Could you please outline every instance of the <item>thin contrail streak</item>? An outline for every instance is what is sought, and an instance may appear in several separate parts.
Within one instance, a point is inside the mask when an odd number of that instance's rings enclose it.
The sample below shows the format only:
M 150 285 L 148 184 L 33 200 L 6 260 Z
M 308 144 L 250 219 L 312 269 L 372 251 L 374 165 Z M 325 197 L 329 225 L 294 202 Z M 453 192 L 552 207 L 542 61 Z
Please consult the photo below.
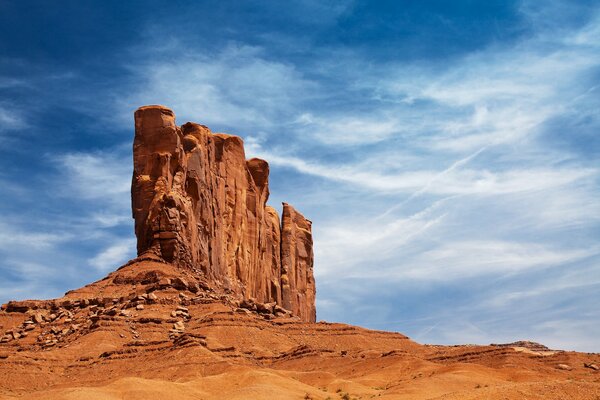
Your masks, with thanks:
M 449 167 L 432 178 L 428 183 L 418 190 L 413 193 L 406 199 L 400 203 L 390 208 L 376 218 L 377 219 L 382 218 L 386 216 L 400 208 L 406 204 L 413 199 L 427 192 L 432 186 L 438 180 L 459 167 L 463 166 L 476 157 L 485 150 L 486 150 L 488 146 L 485 146 L 468 156 L 455 162 Z

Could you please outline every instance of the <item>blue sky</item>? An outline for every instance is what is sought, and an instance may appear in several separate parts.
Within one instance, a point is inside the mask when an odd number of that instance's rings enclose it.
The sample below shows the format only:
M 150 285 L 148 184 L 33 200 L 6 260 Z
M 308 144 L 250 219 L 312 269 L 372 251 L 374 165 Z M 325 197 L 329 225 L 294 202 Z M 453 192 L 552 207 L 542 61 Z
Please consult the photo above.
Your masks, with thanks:
M 1 1 L 0 9 L 0 300 L 54 297 L 99 278 L 136 255 L 130 208 L 131 153 L 134 109 L 145 104 L 163 104 L 174 109 L 180 124 L 189 120 L 244 137 L 248 156 L 265 157 L 271 164 L 271 204 L 290 201 L 314 222 L 318 318 L 402 332 L 424 343 L 485 343 L 530 339 L 558 348 L 600 352 L 600 166 L 600 5 L 594 1 L 264 1 L 258 2 L 62 1 L 51 7 L 44 1 Z

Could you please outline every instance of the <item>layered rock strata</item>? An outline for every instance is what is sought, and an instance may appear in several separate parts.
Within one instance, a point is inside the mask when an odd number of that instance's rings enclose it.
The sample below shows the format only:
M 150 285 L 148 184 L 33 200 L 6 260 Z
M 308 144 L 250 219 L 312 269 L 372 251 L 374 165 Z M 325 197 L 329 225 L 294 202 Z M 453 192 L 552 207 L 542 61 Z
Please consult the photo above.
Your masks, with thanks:
M 275 303 L 291 311 L 305 321 L 315 321 L 315 284 L 313 276 L 313 261 L 311 223 L 290 205 L 284 203 L 281 222 L 276 209 L 266 205 L 269 195 L 269 167 L 266 161 L 255 158 L 246 161 L 242 138 L 236 136 L 212 132 L 205 126 L 193 123 L 176 126 L 174 111 L 162 106 L 144 106 L 135 111 L 135 136 L 133 150 L 134 168 L 132 186 L 132 206 L 138 255 L 153 254 L 168 262 L 200 275 L 212 284 L 228 290 L 242 298 L 255 300 L 261 303 Z

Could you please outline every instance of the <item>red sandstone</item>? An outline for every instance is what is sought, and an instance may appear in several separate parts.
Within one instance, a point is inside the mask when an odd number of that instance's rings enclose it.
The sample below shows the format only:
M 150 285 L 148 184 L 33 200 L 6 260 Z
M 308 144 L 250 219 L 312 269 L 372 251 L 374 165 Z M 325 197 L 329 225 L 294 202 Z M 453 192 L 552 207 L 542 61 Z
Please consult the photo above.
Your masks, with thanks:
M 139 256 L 150 253 L 181 268 L 190 270 L 206 280 L 210 285 L 228 290 L 242 298 L 253 299 L 261 303 L 273 302 L 291 311 L 305 321 L 314 322 L 316 318 L 311 223 L 289 205 L 284 204 L 281 224 L 275 209 L 266 205 L 269 195 L 269 167 L 266 161 L 255 158 L 246 161 L 242 138 L 236 136 L 212 132 L 206 127 L 192 122 L 177 127 L 174 112 L 164 106 L 145 106 L 135 111 L 134 169 L 132 185 L 132 205 Z

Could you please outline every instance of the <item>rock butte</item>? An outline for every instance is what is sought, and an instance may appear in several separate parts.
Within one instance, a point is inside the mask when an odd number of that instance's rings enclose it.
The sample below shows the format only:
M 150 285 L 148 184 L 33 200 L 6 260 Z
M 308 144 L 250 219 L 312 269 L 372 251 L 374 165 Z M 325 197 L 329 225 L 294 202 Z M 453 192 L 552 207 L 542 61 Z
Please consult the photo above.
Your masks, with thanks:
M 289 205 L 284 205 L 281 225 L 276 210 L 265 205 L 268 197 L 268 164 L 260 159 L 245 160 L 241 138 L 211 132 L 204 126 L 188 123 L 178 128 L 172 111 L 160 106 L 141 107 L 135 114 L 134 167 L 132 198 L 139 255 L 104 278 L 52 300 L 11 301 L 0 308 L 0 400 L 41 400 L 138 399 L 155 398 L 163 400 L 279 399 L 330 400 L 365 399 L 430 400 L 600 399 L 600 355 L 551 350 L 541 344 L 525 341 L 485 346 L 468 345 L 454 346 L 420 345 L 400 333 L 376 331 L 338 323 L 315 322 L 311 223 Z
M 180 127 L 176 125 L 174 111 L 162 106 L 144 106 L 135 111 L 135 136 L 133 148 L 134 169 L 132 184 L 132 205 L 139 256 L 152 255 L 192 272 L 205 280 L 209 285 L 221 287 L 243 298 L 280 305 L 306 321 L 314 322 L 316 318 L 311 223 L 290 205 L 284 202 L 281 223 L 276 209 L 266 205 L 269 195 L 269 167 L 266 161 L 255 158 L 246 161 L 242 138 L 236 136 L 212 132 L 205 126 L 188 122 Z

